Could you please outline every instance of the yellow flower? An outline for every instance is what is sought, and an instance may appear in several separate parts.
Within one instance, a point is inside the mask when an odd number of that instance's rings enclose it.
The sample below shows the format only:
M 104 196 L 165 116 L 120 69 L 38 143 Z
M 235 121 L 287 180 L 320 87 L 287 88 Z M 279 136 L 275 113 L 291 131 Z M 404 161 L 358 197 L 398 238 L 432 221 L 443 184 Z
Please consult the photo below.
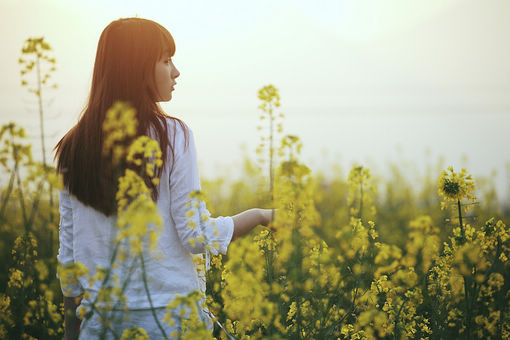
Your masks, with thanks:
M 146 165 L 141 169 L 150 177 L 154 177 L 156 168 L 162 166 L 162 159 L 161 161 L 162 154 L 158 142 L 151 138 L 147 136 L 139 136 L 130 146 L 126 158 L 127 162 L 138 166 Z
M 23 284 L 23 272 L 18 269 L 12 269 L 11 267 L 10 272 L 8 286 L 10 287 L 21 288 Z
M 446 201 L 460 201 L 464 198 L 475 201 L 475 197 L 473 193 L 475 186 L 471 176 L 467 174 L 467 169 L 462 168 L 460 173 L 453 172 L 453 167 L 449 166 L 448 171 L 443 170 L 438 181 L 438 190 L 439 196 L 443 198 Z M 445 206 L 443 203 L 441 207 L 443 210 Z
M 136 327 L 138 326 L 134 326 L 128 329 L 125 329 L 121 337 L 121 340 L 142 340 L 149 339 L 147 332 L 142 328 Z
M 499 273 L 491 273 L 491 274 L 488 281 L 489 286 L 493 287 L 497 290 L 500 290 L 501 288 L 504 284 L 504 277 Z
M 292 302 L 289 308 L 289 310 L 287 316 L 287 321 L 292 320 L 292 319 L 296 313 L 297 309 L 297 306 L 295 301 L 293 302 Z
M 10 297 L 6 295 L 2 294 L 0 294 L 0 314 L 2 314 L 6 313 L 11 303 Z
M 136 134 L 137 130 L 136 110 L 127 103 L 126 102 L 116 101 L 106 113 L 102 127 L 105 138 L 103 144 L 103 155 L 108 155 L 111 151 L 113 155 L 112 161 L 115 165 L 123 157 L 124 151 L 122 144 L 128 140 Z

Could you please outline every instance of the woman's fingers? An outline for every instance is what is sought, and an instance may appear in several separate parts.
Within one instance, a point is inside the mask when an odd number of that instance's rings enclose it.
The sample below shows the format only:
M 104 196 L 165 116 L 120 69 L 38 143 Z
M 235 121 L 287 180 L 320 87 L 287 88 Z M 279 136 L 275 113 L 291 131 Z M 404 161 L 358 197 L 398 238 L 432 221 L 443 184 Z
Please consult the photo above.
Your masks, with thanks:
M 270 229 L 274 231 L 274 230 L 273 226 L 271 222 L 273 222 L 275 218 L 276 213 L 276 209 L 262 209 L 263 221 L 262 225 L 263 225 L 270 228 Z

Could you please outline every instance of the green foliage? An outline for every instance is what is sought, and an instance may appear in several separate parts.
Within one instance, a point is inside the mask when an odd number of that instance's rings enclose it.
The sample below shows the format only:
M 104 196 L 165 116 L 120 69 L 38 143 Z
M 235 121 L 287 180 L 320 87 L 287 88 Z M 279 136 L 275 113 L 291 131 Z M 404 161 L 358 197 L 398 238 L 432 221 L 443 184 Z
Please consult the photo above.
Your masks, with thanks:
M 230 245 L 228 255 L 213 257 L 207 276 L 207 305 L 217 318 L 214 335 L 220 338 L 253 339 L 330 339 L 415 339 L 479 338 L 504 339 L 510 337 L 510 230 L 506 222 L 510 217 L 499 210 L 492 185 L 486 184 L 480 195 L 490 201 L 477 204 L 474 189 L 475 182 L 466 170 L 431 171 L 422 179 L 405 179 L 403 170 L 394 164 L 391 178 L 382 179 L 362 165 L 354 165 L 347 173 L 337 166 L 331 179 L 312 172 L 299 158 L 301 143 L 298 137 L 289 135 L 281 140 L 270 196 L 267 190 L 267 178 L 250 159 L 245 160 L 241 179 L 234 181 L 222 178 L 202 180 L 203 191 L 208 193 L 208 207 L 219 215 L 231 215 L 256 206 L 277 208 L 272 230 L 260 228 Z M 56 259 L 58 214 L 53 200 L 60 183 L 54 169 L 33 161 L 24 130 L 11 123 L 0 128 L 0 165 L 9 178 L 0 190 L 0 251 L 4 259 L 0 279 L 0 338 L 63 338 L 62 297 L 56 275 Z M 158 144 L 149 138 L 141 137 L 128 146 L 123 143 L 133 130 L 134 123 L 127 114 L 113 115 L 105 125 L 113 139 L 106 151 L 116 159 L 125 158 L 133 167 L 122 173 L 118 193 L 118 236 L 112 245 L 115 249 L 110 268 L 96 269 L 88 279 L 102 284 L 98 298 L 91 308 L 103 316 L 105 332 L 115 323 L 110 310 L 124 306 L 123 288 L 111 273 L 111 268 L 129 259 L 144 265 L 142 241 L 150 245 L 156 243 L 161 222 L 149 190 L 139 174 L 148 174 L 157 184 L 154 171 L 161 163 Z M 200 339 L 211 336 L 197 314 L 203 296 L 199 291 L 169 302 L 164 322 L 178 324 L 187 334 L 172 334 L 181 338 Z M 64 280 L 90 274 L 84 268 L 77 265 L 59 268 L 59 276 Z M 259 95 L 269 113 L 269 105 L 280 106 L 276 88 L 264 88 Z M 115 336 L 121 338 L 148 337 L 144 329 L 133 327 Z M 204 200 L 204 193 L 195 192 L 191 199 Z M 92 314 L 80 309 L 85 322 Z M 115 107 L 122 112 L 130 109 L 121 105 Z M 196 267 L 204 266 L 201 256 Z M 156 228 L 146 228 L 151 221 Z
M 62 316 L 59 307 L 62 300 L 58 283 L 55 279 L 56 267 L 56 252 L 57 235 L 56 231 L 58 211 L 50 202 L 55 192 L 51 189 L 59 186 L 54 169 L 32 160 L 31 147 L 23 128 L 18 127 L 12 122 L 0 128 L 0 140 L 2 147 L 0 151 L 0 161 L 3 172 L 9 175 L 8 184 L 1 189 L 0 225 L 1 236 L 0 250 L 7 261 L 2 261 L 2 276 L 0 276 L 0 297 L 2 313 L 0 320 L 0 337 L 14 338 L 39 337 L 47 339 L 60 339 L 63 333 Z

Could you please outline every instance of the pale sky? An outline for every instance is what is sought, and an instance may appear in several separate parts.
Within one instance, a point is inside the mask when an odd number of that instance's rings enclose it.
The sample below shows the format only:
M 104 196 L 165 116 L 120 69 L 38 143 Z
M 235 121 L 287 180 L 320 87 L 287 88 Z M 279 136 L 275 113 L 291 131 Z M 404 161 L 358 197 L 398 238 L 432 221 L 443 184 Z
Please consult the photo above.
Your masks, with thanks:
M 167 28 L 175 38 L 177 49 L 174 61 L 181 73 L 171 102 L 161 104 L 166 112 L 182 119 L 194 130 L 203 178 L 228 173 L 234 176 L 240 166 L 243 153 L 254 159 L 259 138 L 257 90 L 268 83 L 280 88 L 285 133 L 298 135 L 304 144 L 302 159 L 314 169 L 328 171 L 333 163 L 341 165 L 346 172 L 354 161 L 366 165 L 381 174 L 389 173 L 387 161 L 406 163 L 423 176 L 427 164 L 436 163 L 441 155 L 444 160 L 443 166 L 466 167 L 475 176 L 489 176 L 495 169 L 499 195 L 506 196 L 510 188 L 510 134 L 510 45 L 510 2 L 505 0 L 479 1 L 442 0 L 414 1 L 235 1 L 126 1 L 0 0 L 0 27 L 2 45 L 0 57 L 0 123 L 13 120 L 26 127 L 34 139 L 34 152 L 38 154 L 38 118 L 35 100 L 20 85 L 18 60 L 24 39 L 43 35 L 52 46 L 57 65 L 55 77 L 60 89 L 46 91 L 48 144 L 52 146 L 75 123 L 88 95 L 98 39 L 105 26 L 116 19 L 135 15 L 157 21 Z

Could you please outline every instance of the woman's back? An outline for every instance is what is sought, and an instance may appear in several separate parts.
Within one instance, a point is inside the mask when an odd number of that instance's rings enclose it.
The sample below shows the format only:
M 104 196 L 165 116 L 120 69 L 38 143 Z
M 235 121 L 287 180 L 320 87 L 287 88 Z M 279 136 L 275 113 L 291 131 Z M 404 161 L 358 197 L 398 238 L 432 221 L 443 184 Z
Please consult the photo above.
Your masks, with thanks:
M 158 248 L 152 252 L 145 246 L 142 254 L 144 258 L 145 275 L 153 307 L 165 307 L 173 298 L 175 294 L 186 295 L 192 291 L 199 289 L 198 277 L 193 262 L 192 253 L 204 253 L 206 244 L 210 244 L 212 253 L 225 253 L 233 232 L 233 220 L 229 217 L 211 218 L 202 201 L 197 208 L 191 204 L 190 193 L 200 189 L 200 182 L 197 165 L 195 145 L 192 132 L 186 127 L 190 145 L 186 145 L 186 134 L 174 120 L 168 118 L 170 140 L 174 140 L 174 160 L 168 160 L 162 172 L 158 187 L 159 196 L 156 202 L 162 221 L 162 228 L 158 234 Z M 141 266 L 136 256 L 129 252 L 129 246 L 124 241 L 116 250 L 115 243 L 119 229 L 116 225 L 116 218 L 107 216 L 91 207 L 87 206 L 64 190 L 61 194 L 61 247 L 59 253 L 59 262 L 64 263 L 72 261 L 84 264 L 89 270 L 89 276 L 95 275 L 97 266 L 107 269 L 115 262 L 117 267 L 111 270 L 121 283 L 130 280 L 124 292 L 128 309 L 143 309 L 151 307 L 148 300 Z M 97 280 L 89 286 L 89 280 L 84 277 L 80 279 L 80 286 L 91 295 L 83 300 L 82 304 L 87 307 L 94 301 L 103 281 Z M 190 228 L 189 223 L 194 220 L 201 227 Z M 196 218 L 204 219 L 204 214 L 209 218 L 206 224 Z M 197 242 L 202 234 L 205 242 Z M 190 217 L 188 211 L 198 211 Z M 112 262 L 114 251 L 117 258 Z M 148 228 L 157 228 L 153 225 Z

